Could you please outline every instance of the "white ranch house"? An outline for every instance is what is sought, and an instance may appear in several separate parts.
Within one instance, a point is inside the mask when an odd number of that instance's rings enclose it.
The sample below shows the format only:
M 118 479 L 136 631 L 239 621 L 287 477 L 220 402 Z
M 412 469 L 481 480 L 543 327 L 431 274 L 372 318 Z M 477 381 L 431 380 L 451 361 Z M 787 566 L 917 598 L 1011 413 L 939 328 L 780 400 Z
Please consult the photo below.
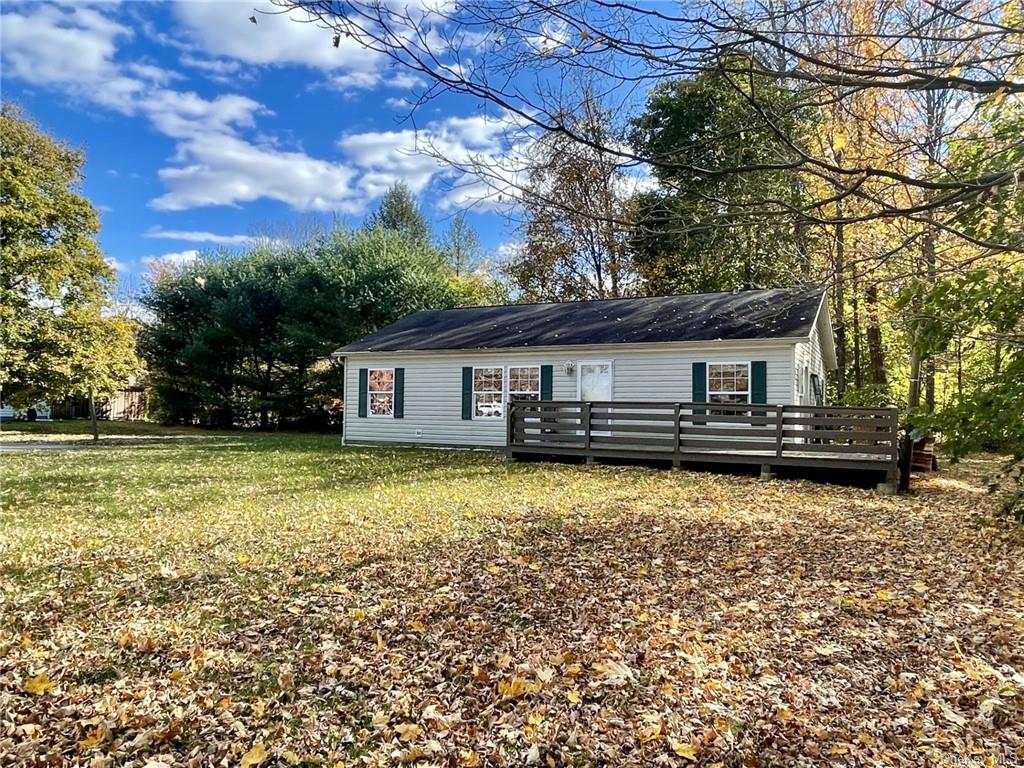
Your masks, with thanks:
M 451 447 L 505 447 L 507 439 L 506 413 L 508 401 L 701 402 L 730 404 L 825 405 L 825 373 L 836 368 L 834 338 L 823 288 L 800 288 L 420 311 L 333 353 L 345 362 L 344 442 L 350 445 L 409 445 Z

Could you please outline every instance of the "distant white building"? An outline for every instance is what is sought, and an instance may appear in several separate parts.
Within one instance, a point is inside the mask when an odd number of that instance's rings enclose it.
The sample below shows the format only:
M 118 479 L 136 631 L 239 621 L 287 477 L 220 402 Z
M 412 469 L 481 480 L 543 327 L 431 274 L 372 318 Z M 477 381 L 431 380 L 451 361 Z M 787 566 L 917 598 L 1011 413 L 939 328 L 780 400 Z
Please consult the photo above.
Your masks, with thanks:
M 6 422 L 18 419 L 26 419 L 27 409 L 16 409 L 10 404 L 5 403 L 0 406 L 0 421 Z M 51 410 L 49 404 L 45 401 L 40 401 L 33 406 L 37 413 L 36 418 L 39 420 L 51 420 Z

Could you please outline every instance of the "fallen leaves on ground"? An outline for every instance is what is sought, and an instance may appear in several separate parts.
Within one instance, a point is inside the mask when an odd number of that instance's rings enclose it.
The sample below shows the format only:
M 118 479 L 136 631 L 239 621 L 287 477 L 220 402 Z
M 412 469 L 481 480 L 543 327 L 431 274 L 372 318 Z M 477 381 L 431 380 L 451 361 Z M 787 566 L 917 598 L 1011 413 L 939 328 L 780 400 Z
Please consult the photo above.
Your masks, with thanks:
M 240 436 L 138 447 L 5 455 L 0 575 L 0 763 L 21 765 L 160 766 L 599 766 L 941 765 L 948 760 L 1024 759 L 1024 545 L 1020 531 L 985 520 L 995 505 L 970 467 L 921 481 L 914 496 L 888 497 L 856 488 L 642 468 L 512 464 L 488 454 L 344 449 L 332 438 Z

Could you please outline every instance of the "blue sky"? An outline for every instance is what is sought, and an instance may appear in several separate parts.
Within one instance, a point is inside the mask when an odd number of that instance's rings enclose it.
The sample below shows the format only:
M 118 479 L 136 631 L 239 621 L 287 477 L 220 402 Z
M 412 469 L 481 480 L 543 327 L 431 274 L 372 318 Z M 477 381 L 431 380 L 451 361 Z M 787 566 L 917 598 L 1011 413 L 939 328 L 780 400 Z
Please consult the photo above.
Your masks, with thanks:
M 341 218 L 357 225 L 391 183 L 402 178 L 412 186 L 439 233 L 455 210 L 467 208 L 486 248 L 497 250 L 515 236 L 483 195 L 482 190 L 416 150 L 430 143 L 456 158 L 499 157 L 504 149 L 503 124 L 467 98 L 445 97 L 421 107 L 409 122 L 407 101 L 418 89 L 409 73 L 345 40 L 336 50 L 329 31 L 274 15 L 258 15 L 258 25 L 250 23 L 254 2 L 102 3 L 5 2 L 0 23 L 3 100 L 19 103 L 46 131 L 86 151 L 85 192 L 102 213 L 101 246 L 126 282 L 138 281 L 150 260 L 185 260 L 197 249 L 244 245 L 248 237 L 306 217 Z

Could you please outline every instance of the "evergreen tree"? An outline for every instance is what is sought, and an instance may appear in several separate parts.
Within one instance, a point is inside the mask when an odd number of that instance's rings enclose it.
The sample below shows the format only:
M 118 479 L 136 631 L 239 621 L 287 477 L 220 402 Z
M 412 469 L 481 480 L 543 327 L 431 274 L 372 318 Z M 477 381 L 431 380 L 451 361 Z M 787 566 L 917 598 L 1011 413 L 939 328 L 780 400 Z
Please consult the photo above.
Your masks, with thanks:
M 368 216 L 365 222 L 365 228 L 391 230 L 400 234 L 412 243 L 429 244 L 432 238 L 430 225 L 409 187 L 403 182 L 399 181 L 394 184 L 384 196 L 376 210 Z

